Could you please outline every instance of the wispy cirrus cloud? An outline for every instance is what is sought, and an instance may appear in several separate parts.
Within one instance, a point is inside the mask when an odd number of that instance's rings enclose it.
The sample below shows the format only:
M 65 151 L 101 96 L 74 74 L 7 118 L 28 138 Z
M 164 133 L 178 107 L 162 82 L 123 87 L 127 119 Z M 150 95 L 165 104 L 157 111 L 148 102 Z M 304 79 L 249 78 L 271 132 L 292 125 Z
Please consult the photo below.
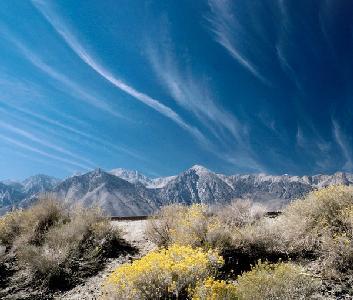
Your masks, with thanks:
M 224 151 L 216 150 L 216 146 L 213 147 L 213 152 L 221 153 L 222 159 L 236 165 L 244 165 L 257 171 L 265 169 L 256 160 L 252 155 L 252 151 L 248 139 L 248 128 L 238 120 L 236 116 L 222 108 L 213 96 L 208 81 L 204 79 L 205 77 L 194 74 L 190 65 L 184 61 L 179 62 L 171 43 L 169 34 L 165 30 L 157 34 L 159 41 L 147 40 L 145 47 L 148 59 L 154 71 L 162 86 L 175 101 L 179 105 L 190 112 L 194 114 L 204 127 L 209 129 L 212 134 L 218 139 L 218 143 L 223 145 L 228 153 L 224 153 Z M 235 150 L 240 158 L 234 159 Z M 161 44 L 160 39 L 168 42 Z M 166 26 L 161 26 L 165 29 Z
M 43 139 L 39 138 L 37 134 L 35 135 L 33 131 L 31 132 L 28 131 L 18 127 L 2 121 L 0 121 L 0 128 L 4 129 L 13 133 L 21 136 L 33 142 L 55 151 L 63 155 L 66 155 L 79 162 L 81 161 L 85 166 L 86 170 L 87 169 L 95 168 L 98 165 L 89 160 L 81 156 L 83 155 L 78 155 L 62 147 L 50 142 L 49 141 L 48 137 L 44 138 Z
M 23 149 L 40 155 L 53 160 L 59 161 L 66 164 L 77 167 L 83 170 L 88 170 L 87 166 L 86 165 L 70 159 L 64 158 L 60 156 L 47 152 L 28 144 L 18 140 L 12 137 L 10 137 L 1 133 L 0 132 L 0 137 L 2 141 L 13 145 Z
M 9 143 L 8 145 L 4 144 L 2 146 L 0 150 L 0 155 L 8 155 L 7 153 L 11 150 L 11 154 L 20 157 L 21 159 L 24 158 L 28 161 L 36 162 L 41 164 L 42 165 L 47 165 L 64 171 L 70 173 L 68 174 L 73 174 L 77 171 L 76 167 L 72 167 L 65 164 L 59 164 L 54 160 L 50 160 L 40 157 L 38 157 L 28 153 L 28 151 L 23 149 L 23 148 L 14 149 L 13 144 Z
M 2 30 L 2 32 L 16 47 L 24 57 L 40 70 L 65 86 L 65 92 L 67 92 L 67 87 L 71 92 L 71 96 L 77 99 L 95 107 L 115 117 L 122 118 L 126 118 L 112 107 L 108 103 L 102 99 L 94 95 L 93 91 L 90 91 L 78 84 L 70 78 L 55 69 L 46 63 L 36 54 L 8 32 L 9 31 Z
M 235 116 L 227 112 L 218 106 L 214 101 L 207 83 L 201 76 L 194 76 L 188 66 L 185 70 L 181 70 L 172 49 L 164 44 L 160 47 L 155 46 L 151 40 L 147 45 L 148 58 L 157 76 L 171 97 L 181 106 L 185 109 L 191 112 L 202 122 L 204 126 L 209 128 L 218 136 L 217 129 L 226 129 L 236 138 L 238 142 L 242 142 L 241 133 L 244 129 Z
M 169 107 L 152 97 L 137 90 L 120 79 L 118 78 L 94 58 L 79 41 L 74 35 L 69 28 L 51 8 L 45 2 L 36 0 L 31 0 L 34 5 L 42 14 L 55 30 L 64 40 L 71 49 L 75 53 L 80 57 L 82 61 L 114 86 L 132 97 L 150 107 L 176 123 L 195 137 L 201 143 L 207 146 L 209 143 L 203 134 L 199 130 L 182 119 L 182 117 Z
M 267 78 L 261 73 L 255 63 L 251 59 L 250 60 L 245 52 L 250 50 L 243 45 L 248 43 L 241 38 L 240 33 L 243 33 L 245 30 L 232 13 L 232 1 L 226 0 L 209 0 L 208 2 L 211 12 L 211 13 L 207 18 L 210 24 L 210 29 L 214 35 L 216 41 L 225 48 L 232 57 L 240 64 L 257 78 L 267 85 L 271 85 Z M 242 34 L 242 36 L 246 36 L 246 34 Z
M 350 144 L 347 140 L 347 138 L 343 132 L 337 121 L 332 119 L 332 126 L 333 136 L 341 151 L 345 160 L 345 165 L 344 163 L 343 169 L 347 171 L 352 171 L 353 169 L 353 153 Z
M 71 133 L 75 139 L 70 141 L 74 142 L 77 141 L 77 137 L 79 137 L 81 141 L 84 141 L 89 144 L 93 143 L 95 148 L 98 147 L 112 154 L 118 153 L 122 153 L 130 156 L 141 161 L 146 161 L 146 158 L 134 151 L 126 147 L 111 143 L 107 137 L 102 136 L 102 134 L 98 135 L 94 135 L 87 132 L 87 130 L 82 130 L 76 127 L 72 126 L 57 119 L 49 117 L 40 113 L 29 110 L 25 108 L 16 107 L 7 103 L 0 106 L 0 111 L 4 114 L 10 115 L 14 118 L 26 123 L 33 125 L 39 128 L 44 132 L 48 132 L 62 139 L 65 138 L 69 138 L 68 133 Z M 51 130 L 49 125 L 62 130 L 67 134 L 59 134 L 59 130 Z

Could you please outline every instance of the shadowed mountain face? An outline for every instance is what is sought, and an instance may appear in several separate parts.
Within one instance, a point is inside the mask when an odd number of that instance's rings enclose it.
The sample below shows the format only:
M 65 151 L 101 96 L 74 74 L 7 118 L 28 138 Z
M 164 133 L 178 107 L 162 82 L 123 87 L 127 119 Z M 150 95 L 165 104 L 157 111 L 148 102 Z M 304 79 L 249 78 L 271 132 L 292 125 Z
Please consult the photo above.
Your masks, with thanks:
M 45 192 L 51 192 L 70 205 L 81 204 L 85 206 L 99 206 L 110 215 L 119 216 L 147 215 L 152 213 L 161 206 L 172 203 L 181 203 L 188 204 L 197 203 L 218 204 L 226 203 L 235 198 L 249 198 L 267 205 L 269 209 L 277 209 L 294 199 L 301 197 L 310 191 L 314 189 L 334 184 L 343 184 L 348 185 L 353 184 L 353 174 L 345 173 L 337 173 L 332 175 L 298 176 L 290 176 L 286 175 L 276 176 L 262 174 L 244 175 L 234 175 L 228 176 L 221 174 L 217 174 L 201 166 L 194 166 L 179 175 L 161 178 L 152 179 L 137 172 L 121 169 L 115 169 L 110 172 L 106 172 L 100 169 L 95 170 L 82 175 L 70 177 L 62 181 L 45 175 L 37 175 L 29 178 L 22 182 L 5 181 L 0 183 L 0 210 L 1 214 L 15 207 L 27 207 L 37 199 L 39 194 Z

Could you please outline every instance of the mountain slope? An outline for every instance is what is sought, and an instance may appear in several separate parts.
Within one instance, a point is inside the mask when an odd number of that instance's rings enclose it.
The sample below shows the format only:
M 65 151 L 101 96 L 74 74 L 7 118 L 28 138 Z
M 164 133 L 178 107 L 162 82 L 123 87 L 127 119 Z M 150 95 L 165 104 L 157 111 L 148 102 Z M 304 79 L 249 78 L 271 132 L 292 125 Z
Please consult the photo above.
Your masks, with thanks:
M 36 195 L 36 194 L 46 192 L 52 190 L 60 181 L 59 179 L 45 175 L 41 174 L 33 176 L 32 176 L 26 179 L 21 183 L 22 185 L 22 190 L 26 195 L 26 197 L 30 197 Z
M 45 175 L 39 174 L 30 177 L 21 182 L 8 180 L 0 182 L 0 214 L 3 214 L 8 211 L 15 207 L 25 207 L 31 204 L 35 200 L 37 195 L 41 193 L 47 192 L 52 190 L 60 181 L 59 179 Z
M 156 178 L 150 178 L 134 170 L 129 170 L 121 168 L 117 168 L 110 171 L 109 173 L 127 181 L 131 183 L 140 183 L 149 188 L 161 188 L 163 187 L 169 182 L 177 176 L 172 176 Z
M 201 166 L 196 165 L 175 176 L 156 178 L 150 178 L 136 171 L 121 169 L 115 169 L 109 172 L 105 172 L 99 169 L 84 174 L 70 177 L 62 181 L 45 175 L 37 175 L 20 182 L 7 181 L 0 183 L 0 215 L 13 207 L 26 207 L 35 201 L 40 193 L 50 191 L 56 194 L 59 199 L 63 199 L 68 203 L 72 205 L 80 203 L 85 206 L 99 206 L 109 214 L 119 216 L 143 215 L 150 214 L 163 205 L 174 203 L 190 204 L 195 203 L 220 204 L 228 202 L 235 198 L 249 198 L 267 205 L 269 210 L 278 209 L 292 200 L 303 196 L 311 190 L 334 184 L 342 184 L 349 185 L 353 184 L 353 174 L 339 172 L 332 175 L 294 176 L 285 175 L 273 176 L 264 174 L 236 175 L 229 176 L 215 173 Z
M 198 203 L 206 203 L 210 204 L 226 202 L 231 200 L 235 194 L 232 188 L 216 174 L 201 166 L 196 165 L 177 176 L 167 183 L 159 192 L 160 197 L 168 203 L 183 203 L 187 204 Z
M 70 204 L 81 204 L 84 206 L 97 206 L 101 208 L 110 215 L 120 216 L 141 215 L 150 214 L 157 209 L 158 203 L 150 192 L 141 184 L 134 184 L 99 169 L 82 175 L 71 177 L 59 184 L 53 191 L 59 199 L 63 199 Z
M 0 212 L 5 211 L 16 205 L 18 203 L 25 197 L 25 194 L 23 193 L 19 190 L 11 185 L 4 185 L 6 184 L 0 182 Z
M 133 170 L 129 170 L 121 168 L 118 168 L 111 170 L 109 173 L 127 181 L 131 183 L 141 183 L 146 186 L 152 183 L 152 180 L 146 176 L 142 174 L 137 171 Z

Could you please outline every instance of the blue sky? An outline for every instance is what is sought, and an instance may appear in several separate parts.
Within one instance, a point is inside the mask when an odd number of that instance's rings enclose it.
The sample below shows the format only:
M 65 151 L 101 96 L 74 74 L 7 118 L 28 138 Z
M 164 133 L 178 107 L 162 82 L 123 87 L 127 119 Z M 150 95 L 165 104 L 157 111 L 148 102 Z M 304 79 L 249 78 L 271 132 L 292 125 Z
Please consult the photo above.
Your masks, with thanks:
M 163 176 L 177 173 L 195 164 L 201 164 L 217 172 L 232 173 L 311 174 L 353 170 L 352 122 L 353 118 L 353 4 L 349 1 L 265 0 L 261 1 L 223 0 L 195 1 L 124 1 L 106 0 L 68 1 L 30 1 L 0 1 L 0 179 L 11 178 L 21 179 L 39 172 L 61 177 L 99 167 L 109 169 L 120 167 L 138 170 L 150 176 Z

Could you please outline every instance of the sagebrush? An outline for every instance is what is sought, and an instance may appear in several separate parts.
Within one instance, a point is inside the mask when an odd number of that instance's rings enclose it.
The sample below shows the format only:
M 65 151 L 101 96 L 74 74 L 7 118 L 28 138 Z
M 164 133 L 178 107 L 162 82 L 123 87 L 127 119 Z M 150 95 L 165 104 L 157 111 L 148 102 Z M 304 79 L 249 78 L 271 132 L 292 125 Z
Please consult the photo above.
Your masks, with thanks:
M 3 250 L 2 256 L 12 263 L 14 270 L 27 270 L 33 279 L 26 278 L 22 284 L 28 284 L 32 287 L 38 286 L 42 289 L 54 290 L 59 289 L 67 289 L 78 283 L 85 277 L 96 273 L 103 265 L 106 258 L 118 255 L 123 251 L 128 250 L 129 246 L 121 239 L 120 232 L 112 227 L 109 220 L 99 209 L 78 207 L 69 209 L 60 202 L 56 201 L 52 196 L 46 196 L 29 209 L 11 212 L 0 218 L 0 244 Z

